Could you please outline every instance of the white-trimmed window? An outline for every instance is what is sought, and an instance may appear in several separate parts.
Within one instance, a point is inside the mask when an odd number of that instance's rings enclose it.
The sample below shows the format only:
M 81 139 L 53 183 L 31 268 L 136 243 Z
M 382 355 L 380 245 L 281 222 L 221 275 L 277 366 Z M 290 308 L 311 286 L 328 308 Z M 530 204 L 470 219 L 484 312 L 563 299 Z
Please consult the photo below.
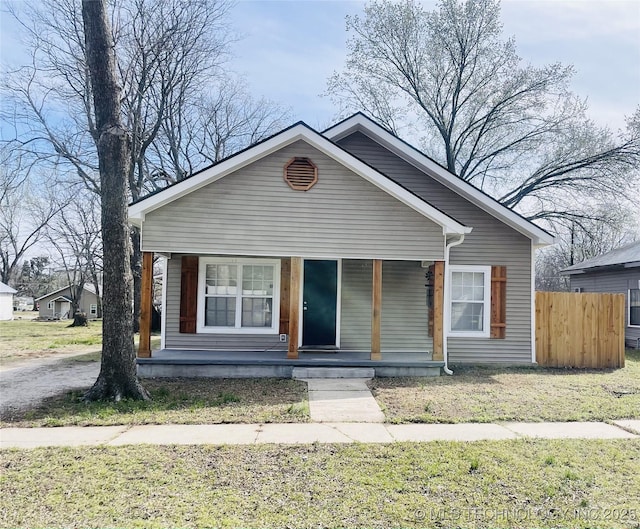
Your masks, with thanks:
M 49 301 L 47 305 L 48 310 L 49 309 L 53 309 L 54 307 L 54 303 L 53 301 Z
M 216 333 L 277 333 L 279 325 L 279 295 L 280 261 L 265 259 L 205 258 L 201 258 L 199 266 L 199 285 L 197 331 Z
M 450 336 L 483 337 L 490 337 L 490 306 L 491 284 L 491 266 L 462 266 L 450 265 L 449 270 L 450 278 L 449 300 L 450 306 L 450 327 L 449 332 Z
M 632 327 L 640 327 L 640 288 L 636 289 L 630 289 L 628 299 L 629 310 L 628 319 L 628 325 Z
M 90 315 L 92 316 L 96 316 L 97 314 L 97 304 L 91 304 L 90 307 Z

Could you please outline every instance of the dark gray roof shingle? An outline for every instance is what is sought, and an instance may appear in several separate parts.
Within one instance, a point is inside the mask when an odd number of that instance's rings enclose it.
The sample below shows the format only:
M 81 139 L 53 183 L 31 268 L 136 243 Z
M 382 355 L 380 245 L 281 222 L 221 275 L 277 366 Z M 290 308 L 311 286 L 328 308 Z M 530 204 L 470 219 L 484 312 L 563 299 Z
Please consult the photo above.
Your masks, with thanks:
M 630 264 L 631 263 L 637 263 L 640 267 L 640 241 L 635 242 L 599 256 L 592 258 L 566 268 L 561 272 L 576 272 L 596 268 Z

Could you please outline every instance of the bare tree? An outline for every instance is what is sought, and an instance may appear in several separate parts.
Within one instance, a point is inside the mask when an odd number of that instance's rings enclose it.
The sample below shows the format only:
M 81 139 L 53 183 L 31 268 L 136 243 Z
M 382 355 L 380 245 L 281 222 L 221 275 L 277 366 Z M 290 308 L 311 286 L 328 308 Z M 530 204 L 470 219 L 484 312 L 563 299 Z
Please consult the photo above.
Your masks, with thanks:
M 487 191 L 510 207 L 515 207 L 529 218 L 569 222 L 585 213 L 576 204 L 576 193 L 591 197 L 607 196 L 613 191 L 624 196 L 640 160 L 640 132 L 632 127 L 617 138 L 608 130 L 597 127 L 586 118 L 586 104 L 568 90 L 573 70 L 558 63 L 538 68 L 523 65 L 512 39 L 503 39 L 499 0 L 440 0 L 437 10 L 427 11 L 415 0 L 396 2 L 374 0 L 367 5 L 363 17 L 356 16 L 347 18 L 347 29 L 352 35 L 347 44 L 349 53 L 344 73 L 332 75 L 327 92 L 341 107 L 341 111 L 363 109 L 397 134 L 407 127 L 423 138 L 425 151 L 453 173 Z
M 536 257 L 536 289 L 550 291 L 565 291 L 569 289 L 569 278 L 559 273 L 565 268 L 608 252 L 640 238 L 640 218 L 635 218 L 629 211 L 617 203 L 609 202 L 593 212 L 593 218 L 577 219 L 567 227 L 562 226 L 556 233 L 557 242 L 554 246 L 541 250 Z
M 128 172 L 130 199 L 135 201 L 148 192 L 179 180 L 219 154 L 223 142 L 225 153 L 247 146 L 241 142 L 259 138 L 280 124 L 275 118 L 281 110 L 271 103 L 249 97 L 223 68 L 233 37 L 226 19 L 231 0 L 117 0 L 108 4 L 116 56 L 116 68 L 122 87 L 121 117 L 126 128 L 131 132 Z M 38 3 L 13 5 L 12 11 L 28 38 L 33 64 L 6 74 L 4 119 L 16 125 L 16 138 L 27 152 L 36 153 L 41 161 L 66 161 L 67 181 L 81 179 L 89 189 L 99 194 L 101 186 L 96 152 L 97 132 L 92 100 L 92 85 L 89 81 L 85 40 L 78 0 L 42 0 Z M 132 266 L 134 278 L 134 328 L 138 322 L 141 261 L 139 233 L 132 229 Z M 223 119 L 207 120 L 207 112 L 200 113 L 209 103 L 236 109 Z
M 100 300 L 101 288 L 100 280 L 102 268 L 102 243 L 100 225 L 100 201 L 94 194 L 90 194 L 85 191 L 85 197 L 63 198 L 64 202 L 69 205 L 64 208 L 52 219 L 47 228 L 47 238 L 49 243 L 56 251 L 57 255 L 55 259 L 60 265 L 71 288 L 70 296 L 71 302 L 71 318 L 78 310 L 81 297 L 86 284 L 91 284 L 98 298 L 97 316 L 102 318 L 102 312 Z
M 113 42 L 106 10 L 105 0 L 83 0 L 82 7 L 87 63 L 92 89 L 101 187 L 101 221 L 104 251 L 103 324 L 103 345 L 100 374 L 94 385 L 85 395 L 86 400 L 119 400 L 123 398 L 144 399 L 150 398 L 137 379 L 131 314 L 133 285 L 130 264 L 130 244 L 127 215 L 128 189 L 127 175 L 131 161 L 129 148 L 130 138 L 122 123 L 120 89 L 117 79 Z
M 173 112 L 169 112 L 161 127 L 157 141 L 154 145 L 154 165 L 155 177 L 147 180 L 152 187 L 151 191 L 180 180 L 201 167 L 215 163 L 247 146 L 259 141 L 285 126 L 290 120 L 290 111 L 264 99 L 255 100 L 244 88 L 242 80 L 224 75 L 218 79 L 210 92 L 201 96 L 198 100 L 177 102 L 180 107 Z
M 3 159 L 0 165 L 0 281 L 8 283 L 15 278 L 21 262 L 29 250 L 36 246 L 42 238 L 48 222 L 59 211 L 60 205 L 53 200 L 48 186 L 41 176 L 31 173 L 32 165 L 26 164 L 23 155 L 5 147 L 2 152 Z
M 15 285 L 19 295 L 31 297 L 35 299 L 44 295 L 51 290 L 56 281 L 55 277 L 51 272 L 51 263 L 49 257 L 41 255 L 30 259 L 23 260 L 19 276 Z

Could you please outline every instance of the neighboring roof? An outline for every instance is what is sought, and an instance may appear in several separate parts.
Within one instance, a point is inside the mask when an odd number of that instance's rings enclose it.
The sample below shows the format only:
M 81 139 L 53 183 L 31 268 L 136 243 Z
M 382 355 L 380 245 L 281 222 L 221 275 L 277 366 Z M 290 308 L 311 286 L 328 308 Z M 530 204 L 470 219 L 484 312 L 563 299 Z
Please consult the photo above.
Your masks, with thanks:
M 473 229 L 465 226 L 444 212 L 431 205 L 425 200 L 352 155 L 304 123 L 300 122 L 284 130 L 181 181 L 131 204 L 129 208 L 129 220 L 136 225 L 140 225 L 146 214 L 215 181 L 292 143 L 302 140 L 337 161 L 350 170 L 432 221 L 443 228 L 443 234 L 468 234 Z
M 54 302 L 60 300 L 68 302 L 72 302 L 72 299 L 67 296 L 63 296 L 61 295 L 51 300 L 51 302 Z
M 455 175 L 420 151 L 380 125 L 364 114 L 359 112 L 325 130 L 322 134 L 333 141 L 337 141 L 355 132 L 361 132 L 369 137 L 423 172 L 427 173 L 437 181 L 465 198 L 488 213 L 531 239 L 534 244 L 541 246 L 553 244 L 554 236 L 502 204 L 479 189 Z
M 0 282 L 0 293 L 14 294 L 18 292 L 17 291 L 9 286 L 5 284 L 2 282 Z
M 593 258 L 563 269 L 561 273 L 569 275 L 594 271 L 601 268 L 629 268 L 640 267 L 640 240 L 630 244 Z
M 43 299 L 59 293 L 71 287 L 71 285 L 68 285 L 64 287 L 48 293 L 42 296 L 35 299 L 34 302 L 35 302 L 39 301 Z M 85 290 L 93 294 L 96 294 L 95 290 L 92 285 L 85 284 L 83 288 Z

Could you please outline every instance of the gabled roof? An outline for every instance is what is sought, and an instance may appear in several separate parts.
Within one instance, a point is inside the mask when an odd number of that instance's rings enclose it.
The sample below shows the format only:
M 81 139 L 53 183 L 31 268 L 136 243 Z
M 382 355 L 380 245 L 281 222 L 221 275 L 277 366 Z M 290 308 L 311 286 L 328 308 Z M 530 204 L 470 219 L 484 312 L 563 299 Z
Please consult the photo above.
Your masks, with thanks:
M 630 244 L 601 255 L 563 269 L 561 273 L 568 275 L 589 272 L 601 268 L 631 268 L 640 267 L 640 240 Z
M 442 227 L 444 235 L 468 234 L 473 228 L 467 227 L 415 194 L 349 153 L 304 123 L 298 122 L 292 126 L 221 161 L 181 181 L 131 204 L 129 208 L 129 218 L 131 223 L 139 226 L 144 219 L 146 214 L 192 192 L 216 181 L 243 167 L 252 163 L 297 141 L 302 140 L 335 160 L 356 174 Z
M 11 287 L 7 285 L 2 282 L 0 282 L 0 293 L 4 293 L 13 294 L 17 293 L 17 291 Z
M 72 285 L 68 285 L 64 287 L 48 293 L 40 297 L 35 299 L 34 302 L 35 302 L 39 301 L 43 299 L 59 293 L 65 290 L 70 288 Z M 89 293 L 96 294 L 95 290 L 92 285 L 85 284 L 83 288 L 85 290 L 89 292 Z M 71 300 L 66 299 L 69 301 Z
M 72 300 L 70 297 L 61 295 L 51 300 L 51 302 L 59 301 L 60 300 L 68 302 L 72 302 Z
M 322 132 L 326 137 L 335 142 L 355 132 L 360 132 L 366 135 L 421 171 L 428 174 L 441 184 L 447 187 L 496 218 L 531 239 L 535 245 L 543 246 L 553 244 L 554 238 L 551 234 L 529 221 L 511 209 L 506 207 L 479 189 L 458 177 L 417 149 L 392 133 L 362 113 L 357 113 Z

